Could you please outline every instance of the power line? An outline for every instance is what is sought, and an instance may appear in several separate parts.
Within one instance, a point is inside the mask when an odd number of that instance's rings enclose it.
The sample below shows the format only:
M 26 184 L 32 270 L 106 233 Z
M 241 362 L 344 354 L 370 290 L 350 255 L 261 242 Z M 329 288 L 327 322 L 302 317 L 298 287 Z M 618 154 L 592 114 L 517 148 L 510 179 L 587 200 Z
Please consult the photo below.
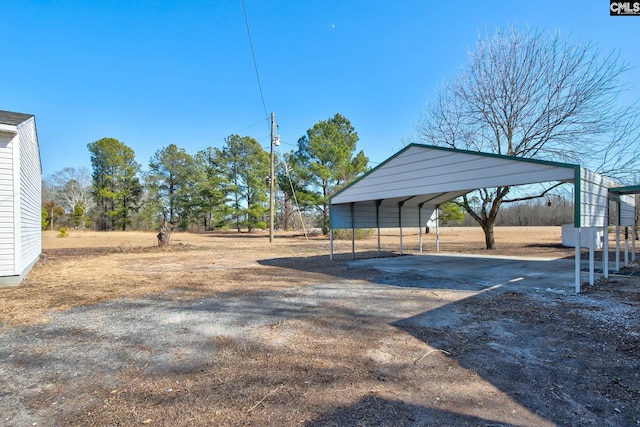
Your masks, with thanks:
M 242 8 L 246 27 L 250 46 L 254 67 L 258 84 L 261 99 L 265 115 L 265 118 L 269 116 L 266 106 L 264 98 L 256 60 L 253 45 L 251 36 L 247 17 L 245 7 L 244 0 L 241 0 Z

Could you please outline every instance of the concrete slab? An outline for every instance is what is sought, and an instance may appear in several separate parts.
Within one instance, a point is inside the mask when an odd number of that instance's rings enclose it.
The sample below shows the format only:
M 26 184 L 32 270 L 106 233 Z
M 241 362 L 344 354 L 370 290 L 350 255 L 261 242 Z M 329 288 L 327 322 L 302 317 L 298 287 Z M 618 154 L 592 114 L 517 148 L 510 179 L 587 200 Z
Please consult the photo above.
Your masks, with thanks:
M 416 286 L 428 288 L 470 290 L 480 290 L 496 287 L 503 287 L 516 289 L 544 290 L 565 293 L 575 293 L 574 259 L 559 259 L 469 255 L 461 254 L 429 254 L 427 255 L 409 255 L 385 258 L 379 258 L 351 261 L 350 265 L 373 268 L 388 273 L 406 273 L 419 275 L 422 280 L 416 280 Z M 582 281 L 588 280 L 588 273 L 583 273 Z

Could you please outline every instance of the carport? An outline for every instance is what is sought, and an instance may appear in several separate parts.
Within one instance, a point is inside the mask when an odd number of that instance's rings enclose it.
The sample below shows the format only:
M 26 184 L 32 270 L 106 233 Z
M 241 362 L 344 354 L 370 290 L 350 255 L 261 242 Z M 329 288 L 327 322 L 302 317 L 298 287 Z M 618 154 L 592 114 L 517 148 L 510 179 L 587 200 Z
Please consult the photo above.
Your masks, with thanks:
M 617 211 L 618 217 L 616 221 L 616 263 L 615 270 L 620 270 L 620 258 L 621 240 L 620 232 L 622 227 L 624 227 L 624 265 L 629 265 L 629 240 L 631 240 L 631 261 L 635 261 L 636 253 L 636 246 L 635 246 L 637 226 L 635 222 L 635 206 L 630 204 L 630 196 L 634 200 L 633 196 L 640 193 L 640 185 L 608 188 L 610 200 L 617 204 Z M 605 246 L 605 250 L 606 258 L 608 258 L 608 246 Z M 604 269 L 605 277 L 608 277 L 608 269 Z
M 378 248 L 380 248 L 380 228 L 400 228 L 400 253 L 402 254 L 402 229 L 406 227 L 418 227 L 420 235 L 420 248 L 422 252 L 422 230 L 428 220 L 441 204 L 478 189 L 502 186 L 512 186 L 551 182 L 574 183 L 574 222 L 576 242 L 581 242 L 580 233 L 589 233 L 589 281 L 593 285 L 595 268 L 594 263 L 595 231 L 600 228 L 604 230 L 605 254 L 608 250 L 609 202 L 610 196 L 618 205 L 619 216 L 616 227 L 618 236 L 620 226 L 633 226 L 635 219 L 635 198 L 628 192 L 637 187 L 621 187 L 619 183 L 575 164 L 563 163 L 417 144 L 410 144 L 359 179 L 351 183 L 330 198 L 330 258 L 333 259 L 333 229 L 352 229 L 352 257 L 355 258 L 355 242 L 353 229 L 362 228 L 375 228 L 378 232 Z M 574 266 L 576 292 L 580 292 L 580 244 L 576 244 Z M 603 272 L 608 273 L 608 259 L 603 256 Z M 619 191 L 610 194 L 610 188 Z

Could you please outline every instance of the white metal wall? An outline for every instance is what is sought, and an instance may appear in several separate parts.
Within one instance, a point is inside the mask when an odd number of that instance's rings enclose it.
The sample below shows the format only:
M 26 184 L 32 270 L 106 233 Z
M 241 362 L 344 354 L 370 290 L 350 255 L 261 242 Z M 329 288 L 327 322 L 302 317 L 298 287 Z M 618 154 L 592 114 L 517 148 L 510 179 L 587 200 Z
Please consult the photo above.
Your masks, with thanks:
M 602 227 L 608 224 L 608 213 L 609 199 L 608 188 L 617 186 L 613 181 L 601 175 L 582 168 L 580 180 L 580 220 L 579 225 L 582 227 Z
M 386 201 L 378 205 L 376 214 L 376 206 L 377 202 L 373 201 L 368 202 L 353 203 L 353 219 L 351 204 L 347 204 L 331 205 L 331 226 L 336 229 L 345 228 L 367 228 L 397 228 L 401 226 L 406 227 L 421 227 L 426 226 L 436 208 L 425 205 L 420 209 L 414 204 L 408 204 L 401 209 L 396 202 Z
M 22 274 L 38 259 L 41 251 L 41 162 L 36 131 L 35 119 L 33 117 L 18 126 L 20 171 L 19 175 L 20 195 L 20 260 L 16 264 L 17 274 Z
M 609 224 L 609 204 L 612 196 L 609 192 L 609 188 L 619 187 L 620 184 L 611 179 L 585 169 L 581 169 L 580 196 L 580 223 L 581 227 L 602 227 Z M 630 226 L 634 225 L 635 217 L 635 199 L 633 195 L 613 195 L 614 200 L 620 200 L 620 226 Z
M 13 156 L 14 140 L 17 140 L 17 136 L 7 133 L 0 133 L 0 276 L 10 276 L 15 274 L 15 261 L 14 257 L 15 251 L 14 204 Z
M 620 218 L 619 218 L 621 226 L 635 226 L 635 195 L 621 195 L 620 198 Z

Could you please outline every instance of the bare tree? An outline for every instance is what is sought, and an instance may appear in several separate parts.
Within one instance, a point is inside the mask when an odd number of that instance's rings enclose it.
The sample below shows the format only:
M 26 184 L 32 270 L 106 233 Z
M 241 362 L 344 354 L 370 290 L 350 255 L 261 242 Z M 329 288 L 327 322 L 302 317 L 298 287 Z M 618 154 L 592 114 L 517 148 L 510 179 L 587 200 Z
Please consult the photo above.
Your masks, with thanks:
M 629 67 L 614 53 L 603 56 L 595 46 L 589 43 L 572 44 L 558 33 L 552 34 L 530 30 L 523 32 L 510 28 L 497 31 L 490 37 L 478 41 L 475 51 L 469 53 L 469 62 L 458 76 L 444 84 L 435 100 L 429 104 L 416 125 L 419 140 L 429 144 L 529 158 L 585 164 L 599 172 L 629 178 L 640 162 L 638 135 L 639 124 L 631 107 L 618 106 L 618 97 L 627 87 L 620 80 Z M 484 229 L 487 250 L 495 248 L 493 228 L 501 203 L 520 201 L 545 195 L 559 184 L 548 184 L 539 194 L 509 199 L 510 186 L 482 189 L 457 201 Z
M 89 212 L 95 205 L 92 195 L 92 180 L 90 172 L 87 168 L 77 168 L 67 167 L 53 174 L 50 179 L 54 186 L 56 199 L 64 209 L 72 224 L 77 227 L 84 228 L 89 218 Z

